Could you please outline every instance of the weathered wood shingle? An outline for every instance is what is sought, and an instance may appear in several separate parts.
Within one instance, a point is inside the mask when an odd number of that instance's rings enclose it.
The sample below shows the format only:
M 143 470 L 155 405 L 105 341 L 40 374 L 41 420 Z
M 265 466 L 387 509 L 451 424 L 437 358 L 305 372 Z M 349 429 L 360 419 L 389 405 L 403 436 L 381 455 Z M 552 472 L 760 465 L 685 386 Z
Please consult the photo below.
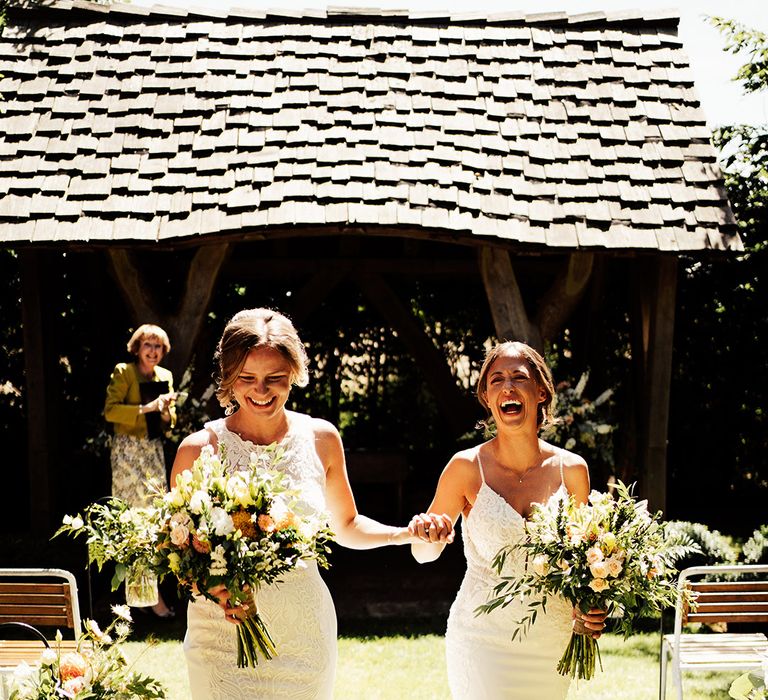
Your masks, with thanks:
M 497 237 L 530 245 L 557 247 L 657 248 L 661 250 L 737 249 L 741 246 L 673 17 L 635 13 L 456 15 L 344 9 L 310 12 L 195 11 L 55 1 L 43 10 L 14 10 L 0 42 L 0 238 L 10 241 L 155 240 L 287 225 L 353 224 L 430 227 L 455 235 Z

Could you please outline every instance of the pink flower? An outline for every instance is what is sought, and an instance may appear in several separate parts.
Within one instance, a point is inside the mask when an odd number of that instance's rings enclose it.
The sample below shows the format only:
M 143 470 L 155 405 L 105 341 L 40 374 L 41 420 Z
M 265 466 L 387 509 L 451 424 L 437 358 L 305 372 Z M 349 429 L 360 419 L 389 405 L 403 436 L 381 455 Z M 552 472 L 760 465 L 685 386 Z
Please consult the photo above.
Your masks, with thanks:
M 85 680 L 83 676 L 79 676 L 77 677 L 71 678 L 63 683 L 62 687 L 64 694 L 71 698 L 73 698 L 81 691 L 85 688 Z
M 269 515 L 265 514 L 258 515 L 257 523 L 260 529 L 264 532 L 268 533 L 273 532 L 276 528 L 275 522 Z
M 87 669 L 87 664 L 84 658 L 79 653 L 71 652 L 63 655 L 60 662 L 59 672 L 61 680 L 64 681 L 84 676 Z

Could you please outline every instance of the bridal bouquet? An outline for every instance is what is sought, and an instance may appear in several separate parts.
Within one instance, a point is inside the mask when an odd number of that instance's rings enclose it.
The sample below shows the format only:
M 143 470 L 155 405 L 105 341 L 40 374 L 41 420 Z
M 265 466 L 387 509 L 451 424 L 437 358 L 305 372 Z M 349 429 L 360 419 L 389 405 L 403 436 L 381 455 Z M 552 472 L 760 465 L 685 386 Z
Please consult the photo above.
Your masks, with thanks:
M 634 622 L 641 617 L 652 616 L 675 604 L 677 591 L 672 577 L 674 560 L 696 548 L 686 541 L 666 540 L 660 514 L 650 515 L 645 501 L 636 501 L 623 483 L 617 482 L 615 501 L 609 494 L 592 491 L 586 504 L 577 505 L 572 497 L 546 505 L 535 504 L 522 541 L 504 548 L 495 557 L 493 564 L 502 581 L 493 588 L 493 598 L 476 610 L 476 614 L 487 613 L 520 597 L 527 599 L 527 612 L 513 633 L 513 639 L 533 624 L 539 611 L 545 611 L 548 596 L 560 595 L 584 612 L 594 609 L 606 610 L 619 616 L 619 627 L 626 637 L 631 633 Z M 561 674 L 581 679 L 592 679 L 599 656 L 598 642 L 589 635 L 574 631 L 556 670 Z M 523 550 L 529 562 L 528 572 L 522 577 L 504 577 L 502 573 L 506 558 L 514 550 Z
M 75 651 L 62 651 L 62 635 L 58 633 L 52 647 L 43 650 L 38 663 L 31 666 L 24 662 L 15 669 L 10 680 L 9 700 L 84 700 L 88 699 L 119 700 L 126 698 L 166 698 L 165 690 L 159 682 L 132 669 L 125 657 L 120 647 L 130 633 L 131 612 L 127 606 L 112 606 L 116 618 L 103 632 L 94 620 L 84 620 L 85 631 L 81 636 Z
M 209 445 L 205 447 L 191 469 L 178 476 L 174 488 L 157 500 L 154 514 L 156 547 L 154 567 L 160 576 L 172 574 L 178 578 L 181 590 L 190 597 L 196 592 L 215 601 L 208 589 L 225 584 L 233 606 L 246 605 L 249 611 L 238 625 L 238 668 L 258 665 L 258 651 L 268 660 L 276 653 L 274 644 L 258 613 L 254 595 L 259 585 L 272 583 L 307 560 L 315 560 L 320 566 L 327 567 L 328 543 L 332 535 L 325 522 L 310 514 L 302 514 L 297 492 L 291 489 L 284 475 L 274 468 L 282 460 L 282 451 L 274 444 L 252 453 L 248 469 L 228 473 L 225 457 L 220 459 Z

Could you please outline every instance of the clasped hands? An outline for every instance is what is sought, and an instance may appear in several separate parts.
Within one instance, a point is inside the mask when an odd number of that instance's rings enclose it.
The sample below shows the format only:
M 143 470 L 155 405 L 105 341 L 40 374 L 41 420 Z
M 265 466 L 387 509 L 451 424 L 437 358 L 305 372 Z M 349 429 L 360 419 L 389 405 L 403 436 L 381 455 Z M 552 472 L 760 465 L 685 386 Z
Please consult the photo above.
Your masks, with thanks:
M 427 543 L 448 544 L 452 543 L 454 539 L 454 531 L 452 519 L 446 514 L 426 513 L 414 515 L 408 526 L 408 531 L 411 536 L 418 537 L 420 541 Z

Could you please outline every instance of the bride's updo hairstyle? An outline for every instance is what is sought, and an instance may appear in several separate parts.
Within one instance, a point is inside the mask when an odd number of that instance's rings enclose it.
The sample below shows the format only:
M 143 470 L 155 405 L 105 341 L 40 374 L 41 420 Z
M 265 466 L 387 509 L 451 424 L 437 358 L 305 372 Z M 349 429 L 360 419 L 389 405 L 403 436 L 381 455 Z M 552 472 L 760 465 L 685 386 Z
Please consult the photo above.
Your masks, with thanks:
M 308 356 L 295 328 L 287 317 L 276 311 L 264 308 L 241 310 L 227 323 L 217 347 L 215 358 L 218 365 L 216 397 L 229 414 L 237 408 L 232 388 L 244 365 L 248 354 L 251 350 L 262 347 L 272 348 L 282 354 L 288 362 L 291 369 L 290 383 L 302 387 L 308 385 Z
M 523 342 L 515 341 L 507 341 L 496 345 L 488 351 L 481 368 L 476 391 L 477 398 L 485 410 L 487 415 L 486 421 L 481 424 L 487 427 L 492 421 L 491 412 L 486 399 L 487 393 L 487 381 L 490 368 L 497 359 L 510 351 L 523 357 L 526 361 L 536 382 L 545 391 L 545 399 L 538 404 L 537 419 L 537 426 L 540 428 L 553 422 L 553 416 L 555 392 L 552 375 L 544 359 L 538 351 Z

